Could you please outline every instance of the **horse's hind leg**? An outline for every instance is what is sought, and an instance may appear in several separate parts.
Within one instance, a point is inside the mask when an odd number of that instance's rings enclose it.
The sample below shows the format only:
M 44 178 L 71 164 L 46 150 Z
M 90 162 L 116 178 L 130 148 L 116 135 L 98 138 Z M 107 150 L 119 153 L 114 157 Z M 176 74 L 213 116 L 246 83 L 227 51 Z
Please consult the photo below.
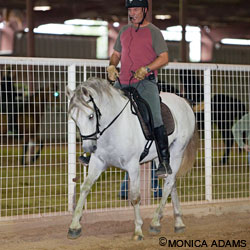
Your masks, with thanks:
M 32 158 L 31 164 L 32 162 L 32 164 L 36 162 L 36 161 L 39 157 L 43 148 L 44 148 L 44 143 L 42 140 L 40 144 L 39 145 L 39 146 L 38 150 L 37 150 Z
M 130 191 L 131 203 L 134 208 L 135 220 L 135 232 L 133 238 L 135 240 L 141 240 L 144 238 L 141 227 L 142 227 L 143 222 L 140 213 L 139 204 L 140 206 L 140 183 L 139 166 L 137 167 L 136 168 L 133 164 L 133 168 L 130 169 L 133 169 L 129 171 L 130 181 Z
M 32 164 L 33 162 L 33 158 L 35 151 L 36 146 L 33 140 L 32 139 L 27 143 L 24 141 L 25 144 L 23 148 L 23 155 L 22 162 L 24 166 L 27 165 Z
M 160 221 L 163 216 L 163 208 L 165 207 L 168 197 L 172 190 L 172 188 L 175 182 L 175 178 L 174 174 L 171 174 L 166 177 L 163 190 L 162 197 L 160 201 L 160 203 L 156 210 L 155 210 L 152 221 L 151 222 L 149 232 L 155 234 L 156 234 L 160 233 L 161 229 Z
M 230 153 L 233 145 L 234 139 L 231 128 L 229 129 L 231 130 L 226 132 L 226 135 L 222 135 L 227 137 L 225 138 L 223 138 L 225 146 L 225 149 L 224 154 L 222 158 L 221 163 L 222 165 L 226 165 L 229 161 L 230 157 Z
M 171 197 L 173 206 L 173 209 L 175 221 L 175 231 L 176 233 L 180 233 L 184 231 L 185 230 L 185 226 L 182 220 L 182 214 L 179 201 L 176 185 L 176 182 L 175 182 L 172 189 L 171 193 Z
M 160 221 L 163 216 L 163 210 L 167 202 L 167 200 L 170 194 L 171 193 L 176 181 L 175 177 L 176 175 L 176 170 L 177 172 L 181 163 L 182 159 L 180 156 L 181 155 L 182 155 L 180 151 L 179 155 L 174 156 L 176 155 L 170 156 L 173 157 L 169 160 L 171 160 L 170 164 L 174 172 L 166 177 L 163 189 L 162 197 L 160 201 L 160 203 L 157 209 L 155 210 L 152 221 L 151 222 L 149 232 L 155 234 L 156 234 L 160 233 L 161 229 L 161 226 Z
M 26 155 L 28 150 L 28 146 L 24 141 L 23 150 L 23 154 L 21 160 L 21 165 L 25 166 L 26 164 Z

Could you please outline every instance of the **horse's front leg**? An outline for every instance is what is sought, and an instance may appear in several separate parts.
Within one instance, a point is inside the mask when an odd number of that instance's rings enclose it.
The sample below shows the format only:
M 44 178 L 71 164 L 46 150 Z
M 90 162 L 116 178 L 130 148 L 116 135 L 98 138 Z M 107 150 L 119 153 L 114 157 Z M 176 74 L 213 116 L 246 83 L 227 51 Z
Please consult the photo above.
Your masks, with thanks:
M 83 183 L 80 188 L 80 196 L 75 209 L 70 227 L 68 233 L 68 238 L 73 239 L 74 239 L 78 238 L 81 234 L 81 230 L 80 219 L 81 219 L 83 210 L 83 206 L 85 202 L 87 196 L 91 190 L 92 187 L 95 182 L 99 177 L 101 173 L 105 170 L 105 167 L 103 163 L 97 158 L 93 155 L 92 154 L 91 160 L 89 166 L 89 170 L 88 175 L 86 179 Z
M 141 197 L 140 199 L 140 182 L 139 165 L 137 166 L 136 167 L 134 163 L 133 166 L 129 172 L 130 180 L 130 189 L 131 203 L 134 208 L 135 220 L 135 230 L 133 238 L 135 240 L 143 240 L 144 237 L 141 229 L 143 222 L 140 213 L 140 209 L 139 209 Z

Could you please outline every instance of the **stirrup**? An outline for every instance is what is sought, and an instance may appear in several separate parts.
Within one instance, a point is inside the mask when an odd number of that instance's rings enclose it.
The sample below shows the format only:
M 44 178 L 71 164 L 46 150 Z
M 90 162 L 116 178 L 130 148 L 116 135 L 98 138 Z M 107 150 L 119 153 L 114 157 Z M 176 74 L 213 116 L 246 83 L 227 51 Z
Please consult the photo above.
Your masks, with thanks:
M 158 169 L 157 168 L 155 172 L 155 176 L 157 176 L 159 178 L 164 178 L 171 174 L 172 174 L 172 170 L 169 164 L 160 163 Z
M 168 174 L 167 173 L 166 168 L 160 164 L 160 167 L 159 165 L 158 169 L 155 170 L 155 176 L 159 178 L 166 178 Z

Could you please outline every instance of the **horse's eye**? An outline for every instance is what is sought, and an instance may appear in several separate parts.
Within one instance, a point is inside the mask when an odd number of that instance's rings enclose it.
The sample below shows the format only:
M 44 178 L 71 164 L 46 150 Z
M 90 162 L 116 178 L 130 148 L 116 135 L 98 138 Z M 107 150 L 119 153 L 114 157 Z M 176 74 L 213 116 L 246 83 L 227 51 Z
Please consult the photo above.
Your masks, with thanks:
M 90 114 L 89 117 L 90 120 L 94 118 L 94 114 Z

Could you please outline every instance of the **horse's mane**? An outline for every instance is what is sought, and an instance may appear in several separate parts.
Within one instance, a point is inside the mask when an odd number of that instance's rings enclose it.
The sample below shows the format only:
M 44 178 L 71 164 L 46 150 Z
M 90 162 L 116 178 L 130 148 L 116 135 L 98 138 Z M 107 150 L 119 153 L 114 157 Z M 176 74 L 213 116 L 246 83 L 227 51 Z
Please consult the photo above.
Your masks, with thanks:
M 113 87 L 106 79 L 96 78 L 93 77 L 88 79 L 88 80 L 77 86 L 73 96 L 70 101 L 69 110 L 69 114 L 71 110 L 76 107 L 77 108 L 82 109 L 85 107 L 92 109 L 92 107 L 88 104 L 89 98 L 85 99 L 87 95 L 91 95 L 94 99 L 98 97 L 100 101 L 109 98 L 109 99 L 113 98 L 113 99 L 121 97 L 125 97 L 122 91 L 119 90 Z

